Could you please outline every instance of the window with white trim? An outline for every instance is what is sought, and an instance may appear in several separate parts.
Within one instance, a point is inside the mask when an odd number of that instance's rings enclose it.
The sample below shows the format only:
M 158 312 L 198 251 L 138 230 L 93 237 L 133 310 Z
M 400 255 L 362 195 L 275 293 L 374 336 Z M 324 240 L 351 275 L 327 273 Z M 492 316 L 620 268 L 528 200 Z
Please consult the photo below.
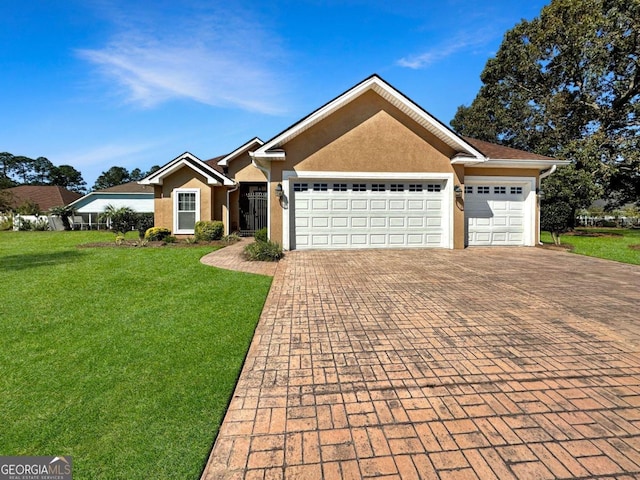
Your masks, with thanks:
M 354 183 L 352 186 L 352 191 L 357 192 L 363 192 L 367 190 L 367 188 L 366 184 Z
M 477 193 L 480 194 L 490 194 L 490 187 L 488 186 L 478 186 L 477 189 Z
M 441 190 L 441 184 L 427 184 L 427 192 L 440 192 Z
M 409 192 L 422 192 L 423 190 L 423 185 L 421 184 L 409 184 Z
M 493 193 L 495 194 L 499 194 L 501 195 L 506 194 L 506 187 L 504 186 L 494 186 L 493 189 Z
M 308 191 L 308 184 L 306 183 L 295 183 L 294 186 L 294 192 L 303 192 Z
M 371 188 L 372 192 L 384 192 L 386 188 L 386 185 L 384 184 L 378 184 L 374 183 Z
M 471 186 L 467 185 L 466 187 L 465 185 L 465 194 L 472 194 L 473 192 L 473 186 Z
M 328 189 L 328 184 L 324 183 L 314 183 L 313 186 L 313 190 L 316 191 L 327 191 Z
M 337 191 L 342 192 L 347 191 L 347 184 L 338 183 L 334 183 L 333 186 L 333 191 Z
M 404 184 L 390 184 L 390 191 L 393 192 L 403 192 L 404 190 Z
M 175 189 L 174 194 L 175 234 L 193 234 L 196 222 L 200 220 L 200 193 L 199 189 Z
M 523 188 L 520 186 L 511 186 L 510 189 L 510 194 L 515 195 L 521 195 L 523 192 Z

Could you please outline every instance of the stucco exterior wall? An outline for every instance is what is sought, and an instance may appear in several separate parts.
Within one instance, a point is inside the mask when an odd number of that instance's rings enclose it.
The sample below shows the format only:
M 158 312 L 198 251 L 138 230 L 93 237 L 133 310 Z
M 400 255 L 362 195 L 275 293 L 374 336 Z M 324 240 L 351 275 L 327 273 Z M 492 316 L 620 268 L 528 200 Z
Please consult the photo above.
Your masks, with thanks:
M 271 162 L 270 207 L 270 227 L 271 239 L 282 243 L 283 233 L 283 214 L 290 213 L 283 209 L 274 193 L 277 184 L 281 183 L 283 171 L 373 172 L 448 173 L 455 172 L 449 161 L 455 152 L 449 147 L 373 91 L 369 91 L 282 146 L 286 153 L 286 160 Z M 464 228 L 464 213 L 454 213 L 454 244 L 464 246 L 464 229 L 458 242 L 459 223 Z
M 174 226 L 173 210 L 174 206 L 174 190 L 185 188 L 200 189 L 200 220 L 214 220 L 214 211 L 221 210 L 217 220 L 222 220 L 221 204 L 216 203 L 218 198 L 214 191 L 220 191 L 224 192 L 224 188 L 216 188 L 207 184 L 204 177 L 196 173 L 190 168 L 184 167 L 164 178 L 163 185 L 155 186 L 154 194 L 155 210 L 155 226 L 167 228 L 174 232 Z M 218 209 L 214 207 L 220 205 Z
M 253 166 L 248 152 L 245 153 L 232 160 L 229 164 L 228 171 L 228 175 L 237 182 L 266 182 L 266 178 L 263 172 Z

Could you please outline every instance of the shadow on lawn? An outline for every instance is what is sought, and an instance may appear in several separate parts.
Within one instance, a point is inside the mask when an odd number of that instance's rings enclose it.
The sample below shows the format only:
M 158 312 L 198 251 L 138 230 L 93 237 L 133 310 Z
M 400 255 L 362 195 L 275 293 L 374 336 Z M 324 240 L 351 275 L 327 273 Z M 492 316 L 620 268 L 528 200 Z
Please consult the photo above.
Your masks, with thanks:
M 63 251 L 50 253 L 39 253 L 29 254 L 29 253 L 5 256 L 1 258 L 2 269 L 7 270 L 19 271 L 34 268 L 45 267 L 73 262 L 83 254 L 74 250 Z

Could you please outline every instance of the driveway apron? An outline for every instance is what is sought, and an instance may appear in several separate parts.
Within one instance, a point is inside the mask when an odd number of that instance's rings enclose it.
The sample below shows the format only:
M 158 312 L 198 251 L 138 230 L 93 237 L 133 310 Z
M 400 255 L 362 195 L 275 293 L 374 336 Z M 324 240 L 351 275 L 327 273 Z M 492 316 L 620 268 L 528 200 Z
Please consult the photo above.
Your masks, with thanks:
M 640 267 L 536 248 L 471 248 L 460 251 L 436 250 L 391 250 L 290 252 L 280 264 L 235 391 L 202 479 L 465 479 L 640 478 Z

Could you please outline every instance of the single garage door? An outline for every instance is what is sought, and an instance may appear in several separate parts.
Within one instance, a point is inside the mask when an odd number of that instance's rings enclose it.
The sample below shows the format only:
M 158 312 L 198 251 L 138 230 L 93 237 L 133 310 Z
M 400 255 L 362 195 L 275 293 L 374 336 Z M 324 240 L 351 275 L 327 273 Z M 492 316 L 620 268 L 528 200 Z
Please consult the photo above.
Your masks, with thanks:
M 467 243 L 471 246 L 506 245 L 525 245 L 525 189 L 522 185 L 504 184 L 497 185 L 493 184 L 475 184 L 473 185 L 465 185 L 465 214 L 467 229 Z
M 292 185 L 292 249 L 338 249 L 357 248 L 448 247 L 445 193 L 446 180 L 393 182 L 340 180 L 304 181 L 295 180 Z

